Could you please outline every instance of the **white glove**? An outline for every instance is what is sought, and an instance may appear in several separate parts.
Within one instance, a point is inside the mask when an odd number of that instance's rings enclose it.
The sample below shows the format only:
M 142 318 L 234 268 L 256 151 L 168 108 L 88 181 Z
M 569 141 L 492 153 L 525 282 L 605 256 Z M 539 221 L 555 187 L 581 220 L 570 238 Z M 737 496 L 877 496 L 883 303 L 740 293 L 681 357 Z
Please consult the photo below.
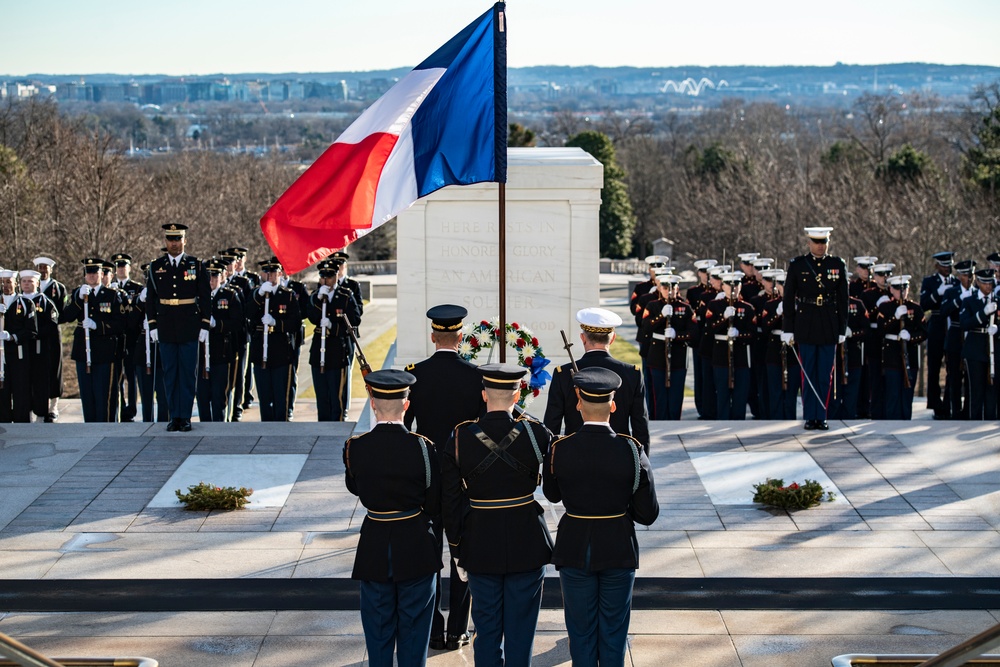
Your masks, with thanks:
M 264 281 L 258 289 L 258 293 L 260 296 L 264 296 L 268 293 L 273 292 L 275 288 L 273 284 L 268 281 Z
M 949 289 L 950 285 L 949 283 L 945 282 L 943 282 L 939 287 L 937 290 L 938 295 L 944 295 L 945 292 Z
M 733 306 L 729 306 L 725 309 L 724 313 L 724 317 L 726 318 L 730 318 L 735 316 L 736 312 L 735 308 Z
M 721 300 L 726 298 L 726 296 L 724 292 L 719 292 L 714 299 L 715 300 Z
M 92 319 L 88 317 L 82 320 L 82 325 L 85 329 L 96 330 L 97 326 L 96 322 Z
M 904 305 L 899 305 L 895 311 L 895 319 L 901 319 L 908 314 L 908 308 Z
M 215 318 L 213 317 L 215 316 L 210 316 L 210 328 L 215 328 L 217 323 Z
M 992 336 L 996 334 L 998 329 L 997 325 L 996 324 L 992 324 L 987 327 L 987 333 Z M 6 333 L 8 332 L 3 332 Z
M 327 285 L 322 285 L 319 289 L 319 297 L 329 296 L 333 291 L 331 287 Z
M 663 307 L 661 312 L 662 316 L 666 318 L 672 317 L 673 311 L 672 305 L 668 304 Z
M 138 298 L 140 302 L 145 302 L 147 298 L 147 288 L 144 287 L 139 294 Z
M 839 335 L 838 338 L 838 344 L 843 344 L 846 340 L 846 335 Z
M 12 339 L 12 337 L 9 331 L 4 330 L 3 332 L 0 332 L 0 341 L 8 341 Z
M 456 571 L 459 575 L 459 579 L 463 582 L 468 582 L 468 574 L 466 570 L 458 565 L 458 558 L 453 558 L 454 563 Z
M 150 331 L 149 327 L 148 318 L 144 318 L 143 323 L 143 327 L 144 331 Z
M 332 321 L 327 317 L 320 319 L 320 326 L 325 329 L 332 329 Z
M 5 314 L 7 310 L 7 308 L 5 304 L 0 299 L 0 314 Z
M 988 315 L 994 313 L 997 309 L 997 303 L 993 301 L 986 302 L 984 309 L 984 313 Z
M 846 327 L 845 332 L 845 337 L 848 338 L 852 337 L 853 333 L 852 329 L 850 327 Z
M 266 326 L 275 326 L 276 322 L 275 318 L 269 314 L 265 314 L 261 319 L 262 324 Z
M 900 340 L 907 341 L 911 340 L 911 335 L 909 331 L 905 329 L 904 329 L 902 330 L 901 330 L 898 336 Z
M 151 329 L 149 333 L 150 335 L 150 339 L 151 343 L 158 343 L 158 329 Z
M 888 296 L 886 295 L 882 295 L 876 302 L 876 307 L 890 300 Z
M 87 296 L 88 296 L 93 292 L 90 286 L 86 284 L 80 286 L 79 290 L 79 294 L 81 298 Z
M 727 332 L 727 336 L 730 338 L 736 338 L 738 337 L 740 332 L 739 331 L 736 327 L 730 327 Z
M 666 338 L 671 339 L 676 338 L 677 334 L 676 330 L 671 327 L 667 327 L 664 334 Z
M 209 340 L 209 330 L 201 329 L 199 333 L 199 343 L 207 343 Z
M 789 332 L 783 332 L 780 336 L 781 342 L 789 345 L 793 344 L 794 338 L 793 333 Z
M 776 310 L 776 314 L 780 316 L 781 315 L 783 314 L 783 301 L 781 301 L 778 306 Z

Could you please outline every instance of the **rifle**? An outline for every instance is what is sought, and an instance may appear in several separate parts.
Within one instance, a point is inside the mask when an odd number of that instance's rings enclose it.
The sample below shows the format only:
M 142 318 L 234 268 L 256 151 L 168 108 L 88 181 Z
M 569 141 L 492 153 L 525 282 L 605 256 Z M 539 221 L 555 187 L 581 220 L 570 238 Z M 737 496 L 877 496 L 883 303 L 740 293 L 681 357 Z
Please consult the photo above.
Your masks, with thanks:
M 995 381 L 995 350 L 994 337 L 987 332 L 989 355 L 989 361 L 988 386 L 993 386 Z M 995 310 L 991 318 L 991 323 L 996 324 L 996 312 Z M 994 293 L 991 292 L 990 297 L 990 302 L 995 302 L 995 298 Z
M 838 351 L 840 363 L 840 367 L 838 373 L 838 379 L 840 384 L 846 386 L 848 383 L 848 372 L 846 361 L 846 340 L 843 344 L 838 344 Z
M 148 318 L 144 318 L 145 344 L 146 375 L 150 375 L 152 371 L 151 354 L 151 342 L 149 330 Z
M 265 324 L 263 327 L 262 360 L 261 368 L 266 369 L 268 356 L 268 346 L 269 326 Z M 264 313 L 266 317 L 269 313 L 269 307 L 270 293 L 265 296 Z
M 560 333 L 563 339 L 564 343 L 564 349 L 566 350 L 569 357 L 572 368 L 572 374 L 576 374 L 579 370 L 575 360 L 572 355 L 570 349 L 573 344 L 569 342 L 568 338 L 564 330 L 560 330 Z
M 908 389 L 911 388 L 912 384 L 909 377 L 909 370 L 908 347 L 907 341 L 900 337 L 899 341 L 903 368 L 903 376 L 904 387 Z M 905 328 L 905 323 L 902 317 L 900 320 L 900 334 Z M 904 305 L 904 299 L 900 298 L 900 305 Z M 908 316 L 904 314 L 904 318 Z
M 735 382 L 735 376 L 734 361 L 735 357 L 734 350 L 734 339 L 728 335 L 729 329 L 733 328 L 735 314 L 728 319 L 727 337 L 728 377 L 728 388 L 733 390 Z M 729 302 L 730 307 L 734 307 L 735 301 L 734 293 L 731 291 Z
M 91 371 L 91 353 L 90 330 L 86 327 L 84 327 L 86 362 L 86 371 L 89 375 Z M 85 320 L 89 318 L 89 293 L 83 296 L 84 306 L 83 311 L 84 319 Z
M 671 339 L 666 336 L 666 329 L 670 328 L 672 313 L 672 305 L 668 303 L 663 307 L 667 307 L 671 308 L 671 317 L 666 317 L 664 332 L 665 358 L 665 385 L 668 390 L 671 386 Z
M 202 374 L 202 379 L 209 379 L 210 369 L 210 357 L 209 340 L 206 340 L 204 344 L 204 368 Z
M 320 361 L 320 373 L 325 373 L 326 346 L 328 333 L 327 328 L 321 325 L 322 329 L 321 336 Z M 321 298 L 322 302 L 321 311 L 321 321 L 327 317 L 327 296 L 323 295 Z
M 357 355 L 357 359 L 362 373 L 362 377 L 367 377 L 373 370 L 363 353 L 361 345 L 357 335 L 346 314 L 342 312 L 338 315 L 344 322 L 350 335 L 354 342 Z
M 4 388 L 5 374 L 5 348 L 6 346 L 4 341 L 0 341 L 0 388 Z M 0 334 L 5 330 L 5 309 L 0 310 Z

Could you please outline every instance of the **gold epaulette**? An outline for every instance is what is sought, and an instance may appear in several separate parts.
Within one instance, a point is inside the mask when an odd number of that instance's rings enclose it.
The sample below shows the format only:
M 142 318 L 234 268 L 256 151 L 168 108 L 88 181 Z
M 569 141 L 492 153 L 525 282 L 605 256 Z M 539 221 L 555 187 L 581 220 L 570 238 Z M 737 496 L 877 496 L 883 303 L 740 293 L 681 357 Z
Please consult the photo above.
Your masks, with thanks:
M 641 369 L 639 365 L 634 365 L 635 370 L 642 372 L 641 371 Z
M 423 435 L 415 431 L 410 431 L 410 434 L 418 437 L 423 439 L 424 440 L 428 443 L 433 445 L 434 444 L 432 440 L 426 436 Z
M 559 366 L 555 368 L 556 372 L 556 373 L 560 373 L 562 371 L 562 367 L 560 366 Z
M 409 372 L 415 368 L 415 363 L 411 363 L 405 367 L 405 371 Z

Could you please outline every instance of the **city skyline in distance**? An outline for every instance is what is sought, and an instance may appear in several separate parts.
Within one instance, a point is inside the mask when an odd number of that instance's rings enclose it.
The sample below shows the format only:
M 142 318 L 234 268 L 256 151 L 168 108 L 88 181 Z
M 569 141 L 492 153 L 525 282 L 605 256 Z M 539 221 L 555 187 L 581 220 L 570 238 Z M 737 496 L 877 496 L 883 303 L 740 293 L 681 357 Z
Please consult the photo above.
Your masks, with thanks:
M 493 3 L 478 0 L 430 0 L 420 3 L 386 0 L 356 5 L 327 0 L 292 0 L 281 4 L 258 0 L 201 2 L 174 0 L 154 5 L 116 0 L 102 0 L 98 7 L 67 0 L 37 0 L 4 7 L 5 22 L 10 29 L 0 43 L 0 76 L 106 73 L 177 76 L 251 72 L 268 73 L 379 70 L 414 66 Z M 540 65 L 665 67 L 739 65 L 833 65 L 838 62 L 865 65 L 911 62 L 1000 66 L 1000 51 L 994 35 L 1000 34 L 1000 6 L 993 0 L 884 0 L 878 3 L 848 0 L 824 7 L 809 7 L 787 0 L 768 0 L 755 4 L 718 0 L 709 8 L 639 0 L 620 0 L 612 4 L 595 0 L 508 1 L 508 65 L 515 68 Z

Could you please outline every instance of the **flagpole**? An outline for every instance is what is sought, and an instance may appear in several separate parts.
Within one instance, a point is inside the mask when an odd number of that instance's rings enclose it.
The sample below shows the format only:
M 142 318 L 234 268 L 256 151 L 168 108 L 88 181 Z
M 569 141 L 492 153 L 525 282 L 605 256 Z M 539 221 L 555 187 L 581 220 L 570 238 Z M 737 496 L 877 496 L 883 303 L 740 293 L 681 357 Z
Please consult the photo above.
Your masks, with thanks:
M 505 183 L 501 182 L 499 186 L 498 202 L 499 206 L 499 325 L 499 335 L 498 340 L 500 349 L 499 354 L 500 363 L 506 363 L 506 253 L 505 194 Z

